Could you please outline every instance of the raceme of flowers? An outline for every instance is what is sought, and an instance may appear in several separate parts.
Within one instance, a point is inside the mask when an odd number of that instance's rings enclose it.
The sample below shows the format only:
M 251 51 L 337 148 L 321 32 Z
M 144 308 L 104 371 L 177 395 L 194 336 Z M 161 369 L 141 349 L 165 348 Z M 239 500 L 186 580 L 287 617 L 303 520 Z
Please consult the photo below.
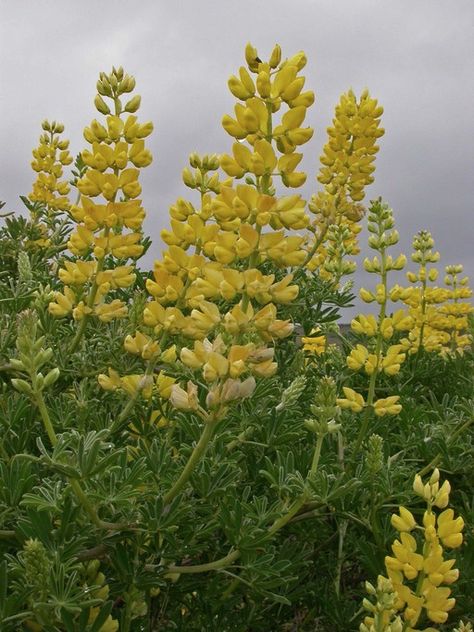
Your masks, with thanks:
M 407 277 L 413 286 L 404 290 L 401 297 L 403 301 L 409 308 L 409 313 L 415 324 L 406 338 L 401 340 L 403 347 L 411 354 L 416 353 L 421 346 L 425 351 L 446 354 L 461 352 L 471 344 L 471 337 L 467 332 L 469 315 L 472 311 L 472 305 L 462 300 L 472 297 L 472 291 L 468 286 L 468 277 L 460 277 L 464 268 L 460 265 L 446 266 L 445 288 L 428 285 L 433 282 L 439 277 L 437 269 L 427 264 L 439 262 L 439 252 L 433 252 L 434 240 L 428 231 L 420 231 L 414 238 L 412 260 L 420 265 L 417 272 L 408 272 Z
M 202 378 L 188 381 L 187 385 L 172 385 L 170 401 L 178 409 L 200 411 L 197 382 L 203 380 L 207 385 L 206 408 L 215 411 L 233 401 L 250 395 L 255 385 L 255 377 L 272 376 L 276 370 L 273 342 L 290 334 L 294 328 L 291 322 L 278 318 L 278 305 L 293 302 L 298 294 L 298 286 L 292 283 L 292 274 L 263 274 L 257 267 L 268 259 L 281 269 L 302 264 L 306 254 L 302 247 L 306 237 L 287 233 L 292 229 L 304 229 L 309 222 L 301 195 L 276 196 L 273 181 L 276 169 L 285 186 L 298 186 L 306 179 L 304 174 L 295 175 L 296 164 L 287 161 L 297 147 L 310 139 L 313 130 L 301 127 L 307 107 L 313 100 L 312 92 L 300 94 L 305 79 L 297 76 L 306 61 L 302 53 L 282 62 L 279 46 L 275 47 L 268 63 L 258 62 L 256 52 L 248 45 L 246 52 L 248 69 L 241 67 L 239 77 L 228 80 L 231 92 L 246 104 L 235 106 L 236 120 L 224 116 L 223 125 L 230 134 L 249 143 L 249 147 L 239 142 L 233 143 L 233 156 L 190 156 L 190 167 L 183 171 L 183 183 L 200 194 L 196 204 L 181 198 L 170 208 L 171 227 L 161 232 L 162 239 L 170 247 L 155 264 L 154 279 L 147 281 L 147 289 L 152 299 L 146 306 L 143 315 L 144 330 L 128 338 L 124 346 L 148 362 L 148 373 L 155 362 L 175 364 L 178 358 L 181 365 L 196 372 Z M 273 116 L 284 102 L 290 106 L 279 125 L 274 125 Z M 177 344 L 176 352 L 160 351 L 170 339 Z M 216 172 L 220 165 L 229 178 L 221 180 Z M 245 183 L 233 182 L 245 176 Z M 190 343 L 182 344 L 183 337 Z
M 357 236 L 361 229 L 360 223 L 365 211 L 361 203 L 365 196 L 365 187 L 373 182 L 374 162 L 378 150 L 377 139 L 385 133 L 380 126 L 380 117 L 384 111 L 365 89 L 358 100 L 351 89 L 348 93 L 342 95 L 333 120 L 333 126 L 328 128 L 328 141 L 325 145 L 320 160 L 322 164 L 317 179 L 324 186 L 323 190 L 312 196 L 309 206 L 310 211 L 316 216 L 310 227 L 315 237 L 308 247 L 309 253 L 308 268 L 313 269 L 320 268 L 320 273 L 323 278 L 339 280 L 341 276 L 352 273 L 356 265 L 351 261 L 343 261 L 344 256 L 359 254 Z
M 394 222 L 392 210 L 380 201 L 375 201 L 369 210 L 368 227 L 370 233 L 369 246 L 380 254 L 364 260 L 364 267 L 367 272 L 381 276 L 374 292 L 361 288 L 360 295 L 363 301 L 368 303 L 375 302 L 380 306 L 378 317 L 359 315 L 351 321 L 351 327 L 354 332 L 367 340 L 366 344 L 356 344 L 347 358 L 347 366 L 353 371 L 364 371 L 369 377 L 369 383 L 367 399 L 349 387 L 343 387 L 345 397 L 338 399 L 338 403 L 342 408 L 360 412 L 366 407 L 372 407 L 376 416 L 393 415 L 400 413 L 399 395 L 393 395 L 375 400 L 377 376 L 382 373 L 392 376 L 398 373 L 406 355 L 401 344 L 392 344 L 392 338 L 399 332 L 409 330 L 412 326 L 412 318 L 403 310 L 398 310 L 390 316 L 387 312 L 387 305 L 390 298 L 393 302 L 399 298 L 397 286 L 392 290 L 388 287 L 387 276 L 390 271 L 403 269 L 406 263 L 406 256 L 398 255 L 395 259 L 387 253 L 388 248 L 398 243 L 399 237 L 398 233 L 394 228 Z
M 55 293 L 55 299 L 48 308 L 53 315 L 63 317 L 71 314 L 77 322 L 93 315 L 105 323 L 127 315 L 127 306 L 119 299 L 107 300 L 116 289 L 131 287 L 135 280 L 134 265 L 126 262 L 130 259 L 137 259 L 143 252 L 141 228 L 145 215 L 140 199 L 141 187 L 138 181 L 140 170 L 152 162 L 151 152 L 145 148 L 144 140 L 153 130 L 152 122 L 140 123 L 135 114 L 140 105 L 140 97 L 136 94 L 123 105 L 120 97 L 133 91 L 136 81 L 120 68 L 107 75 L 102 72 L 97 85 L 98 93 L 95 99 L 95 107 L 105 118 L 103 124 L 95 119 L 84 129 L 84 136 L 91 148 L 82 152 L 82 160 L 88 168 L 76 184 L 81 196 L 77 204 L 71 207 L 70 214 L 76 225 L 69 239 L 68 248 L 74 256 L 64 262 L 59 271 L 59 276 L 64 285 L 64 291 Z
M 439 481 L 439 471 L 435 469 L 428 482 L 424 483 L 418 474 L 413 485 L 415 493 L 428 503 L 421 522 L 417 522 L 413 514 L 406 508 L 401 506 L 398 514 L 392 515 L 391 524 L 399 532 L 399 536 L 392 545 L 392 555 L 385 558 L 387 577 L 395 596 L 390 609 L 384 609 L 385 624 L 389 624 L 393 615 L 401 615 L 404 622 L 403 630 L 410 632 L 417 630 L 416 626 L 423 614 L 431 622 L 440 624 L 446 622 L 449 612 L 455 606 L 455 600 L 451 595 L 451 585 L 458 579 L 459 573 L 458 569 L 454 568 L 455 560 L 447 556 L 447 551 L 462 546 L 464 522 L 461 516 L 455 517 L 452 509 L 448 507 L 451 486 L 447 480 L 440 486 Z M 373 622 L 373 617 L 368 616 L 364 622 L 367 627 Z M 367 629 L 361 626 L 361 630 Z
M 49 247 L 56 224 L 62 213 L 68 211 L 70 207 L 68 195 L 70 188 L 68 181 L 63 178 L 63 168 L 72 163 L 72 158 L 68 150 L 69 141 L 60 137 L 64 130 L 64 125 L 55 121 L 44 120 L 42 124 L 43 133 L 40 137 L 38 147 L 33 150 L 33 160 L 30 164 L 37 175 L 28 198 L 31 204 L 29 208 L 32 222 L 39 234 L 38 238 L 25 241 L 25 247 L 30 250 Z
M 62 179 L 64 166 L 71 164 L 72 158 L 68 150 L 69 141 L 59 138 L 64 131 L 64 125 L 55 121 L 51 122 L 45 120 L 42 124 L 43 133 L 40 137 L 38 147 L 33 150 L 33 160 L 30 165 L 38 175 L 36 180 L 33 184 L 32 190 L 28 197 L 33 202 L 38 202 L 46 206 L 50 214 L 69 210 L 70 206 L 68 195 L 70 187 L 67 181 Z

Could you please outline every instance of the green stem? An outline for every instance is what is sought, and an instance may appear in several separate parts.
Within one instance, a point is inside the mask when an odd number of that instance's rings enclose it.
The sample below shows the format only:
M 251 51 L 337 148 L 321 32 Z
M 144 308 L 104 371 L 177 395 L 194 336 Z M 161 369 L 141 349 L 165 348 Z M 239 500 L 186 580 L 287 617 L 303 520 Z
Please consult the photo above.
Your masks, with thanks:
M 216 425 L 216 421 L 206 421 L 200 438 L 193 450 L 183 470 L 178 478 L 169 491 L 165 495 L 163 499 L 165 504 L 168 505 L 179 493 L 188 481 L 196 465 L 205 453 L 206 452 L 210 441 L 214 433 Z
M 240 445 L 246 442 L 247 439 L 252 436 L 255 430 L 254 426 L 249 426 L 244 430 L 233 440 L 227 444 L 226 449 L 229 453 Z
M 421 324 L 419 333 L 418 346 L 412 370 L 412 376 L 415 376 L 420 356 L 422 349 L 425 326 L 426 312 L 426 308 L 427 304 L 426 299 L 426 267 L 422 265 L 421 269 L 424 271 L 422 285 L 421 317 Z
M 130 628 L 132 620 L 132 610 L 131 606 L 133 602 L 131 598 L 131 590 L 129 590 L 125 596 L 125 600 L 124 609 L 121 622 L 121 632 L 130 632 Z
M 149 378 L 153 375 L 155 366 L 157 361 L 157 357 L 148 361 L 146 368 L 145 373 L 141 384 L 131 398 L 130 398 L 117 419 L 112 425 L 110 429 L 111 434 L 118 432 L 127 420 L 128 416 L 132 410 L 141 392 L 146 385 Z
M 97 276 L 103 269 L 105 258 L 105 254 L 103 258 L 98 259 L 97 268 L 86 304 L 88 308 L 92 308 L 99 288 L 97 281 Z M 76 351 L 85 332 L 89 315 L 85 312 L 81 321 L 68 353 L 72 353 Z M 109 227 L 104 228 L 104 236 L 106 239 L 110 231 Z
M 381 536 L 379 523 L 377 513 L 376 497 L 375 488 L 375 484 L 374 475 L 372 475 L 371 478 L 370 506 L 370 523 L 373 535 L 376 542 L 380 549 L 384 548 L 383 540 Z
M 15 531 L 12 530 L 8 530 L 0 529 L 0 539 L 11 539 L 16 537 L 16 535 Z
M 256 246 L 249 258 L 248 266 L 248 270 L 254 269 L 257 264 L 259 254 L 258 250 L 259 244 L 259 240 Z M 246 289 L 243 294 L 242 301 L 242 311 L 245 313 L 249 304 L 249 296 Z M 260 238 L 262 228 L 259 224 L 256 229 L 259 237 Z
M 201 573 L 219 570 L 229 566 L 239 558 L 241 554 L 239 550 L 235 550 L 224 557 L 212 562 L 198 565 L 182 566 L 170 565 L 167 570 L 171 573 L 189 574 L 194 573 Z
M 306 267 L 305 266 L 309 263 L 324 240 L 328 231 L 329 226 L 330 225 L 326 223 L 318 238 L 315 242 L 311 249 L 308 253 L 307 256 L 301 265 L 297 269 Z
M 453 353 L 456 349 L 457 341 L 457 332 L 455 327 L 451 329 L 450 335 L 451 339 L 450 344 L 451 350 Z M 457 293 L 456 295 L 457 287 L 457 274 L 453 275 L 453 300 L 455 306 L 458 302 Z
M 274 535 L 274 534 L 288 523 L 298 512 L 302 508 L 305 503 L 307 499 L 307 495 L 306 490 L 293 502 L 286 514 L 285 514 L 275 521 L 268 531 L 270 535 Z
M 344 558 L 344 553 L 343 549 L 345 536 L 347 530 L 348 524 L 348 520 L 344 520 L 339 527 L 338 550 L 337 564 L 336 568 L 335 587 L 335 591 L 338 598 L 340 595 L 340 590 L 342 571 L 342 566 Z
M 120 528 L 122 525 L 105 522 L 100 519 L 94 507 L 82 488 L 78 480 L 68 477 L 69 482 L 76 496 L 93 523 L 100 529 L 113 530 Z M 54 448 L 57 444 L 58 440 L 41 391 L 35 393 L 34 399 L 39 411 L 51 444 Z
M 50 442 L 53 447 L 57 445 L 57 437 L 53 426 L 43 397 L 41 392 L 35 393 L 35 402 L 40 412 L 43 422 L 45 428 L 49 438 Z
M 270 144 L 272 140 L 272 107 L 271 103 L 267 103 L 267 132 L 265 138 Z M 259 254 L 258 247 L 259 249 L 259 239 L 254 249 L 249 258 L 247 270 L 253 269 L 257 265 Z M 261 177 L 261 189 L 258 185 L 257 189 L 264 194 L 268 194 L 269 190 L 271 174 L 267 173 Z M 246 312 L 250 300 L 247 292 L 245 290 L 242 297 L 242 310 Z M 259 238 L 263 227 L 257 224 L 256 228 Z
M 184 566 L 180 566 L 172 565 L 167 568 L 170 573 L 199 573 L 220 570 L 232 564 L 240 557 L 241 553 L 238 548 L 224 557 L 212 562 L 200 565 Z M 269 534 L 272 535 L 288 523 L 297 512 L 299 507 L 295 509 L 297 502 L 302 506 L 307 498 L 307 494 L 305 491 L 299 499 L 295 502 L 290 510 L 270 527 Z M 309 475 L 314 474 L 318 467 L 324 435 L 318 435 L 318 438 Z M 172 498 L 168 499 L 172 490 L 176 488 L 178 483 L 183 476 L 184 472 L 164 499 L 167 504 Z M 204 432 L 200 440 L 193 453 L 192 458 L 203 438 Z M 213 424 L 206 424 L 211 427 L 211 433 Z M 189 464 L 189 460 L 185 469 L 186 470 Z M 187 479 L 183 481 L 183 486 L 186 481 Z M 205 442 L 204 450 L 207 445 Z M 191 472 L 189 472 L 188 479 Z
M 302 494 L 293 502 L 288 511 L 284 515 L 277 519 L 269 529 L 269 534 L 272 535 L 274 534 L 288 523 L 294 517 L 307 501 L 308 495 L 306 487 Z M 307 477 L 313 476 L 316 473 L 319 463 L 322 445 L 325 434 L 319 434 L 313 455 L 312 464 Z
M 387 280 L 386 257 L 386 247 L 380 247 L 381 261 L 381 278 L 384 294 L 384 299 L 380 306 L 378 321 L 376 345 L 375 353 L 376 357 L 376 365 L 372 374 L 370 377 L 368 393 L 362 422 L 354 450 L 354 454 L 358 454 L 366 436 L 370 419 L 375 395 L 375 391 L 377 376 L 379 369 L 383 344 L 383 337 L 381 331 L 381 326 L 386 314 L 387 294 Z M 383 234 L 382 225 L 379 225 L 379 238 L 382 238 Z

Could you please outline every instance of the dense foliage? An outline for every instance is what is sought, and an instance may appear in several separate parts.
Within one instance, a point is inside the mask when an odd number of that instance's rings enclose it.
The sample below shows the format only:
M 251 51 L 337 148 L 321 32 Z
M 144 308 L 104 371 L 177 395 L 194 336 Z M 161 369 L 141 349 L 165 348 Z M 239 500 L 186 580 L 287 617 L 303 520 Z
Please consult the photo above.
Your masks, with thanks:
M 440 256 L 428 231 L 415 235 L 411 263 L 395 250 L 398 238 L 393 211 L 379 198 L 364 208 L 365 189 L 373 180 L 382 109 L 366 90 L 358 98 L 351 90 L 340 98 L 321 158 L 318 189 L 309 202 L 286 190 L 304 185 L 299 148 L 311 139 L 313 129 L 302 126 L 315 94 L 304 89 L 304 53 L 283 60 L 278 45 L 264 63 L 250 44 L 246 47 L 246 63 L 228 83 L 238 102 L 221 123 L 234 140 L 231 154 L 191 156 L 182 181 L 196 193 L 192 201 L 180 197 L 170 209 L 170 226 L 160 234 L 167 247 L 150 272 L 138 261 L 152 243 L 144 234 L 139 172 L 153 161 L 145 142 L 154 127 L 138 120 L 140 96 L 131 96 L 136 82 L 120 68 L 100 76 L 94 103 L 103 121 L 93 120 L 83 133 L 88 146 L 74 161 L 69 182 L 63 169 L 72 163 L 62 123 L 46 121 L 31 164 L 37 175 L 30 195 L 22 197 L 27 217 L 7 212 L 0 230 L 0 628 L 74 632 L 178 630 L 201 631 L 350 631 L 470 630 L 474 612 L 473 375 L 468 281 L 459 265 L 448 265 L 443 285 L 436 285 Z M 337 325 L 355 298 L 348 276 L 355 271 L 360 231 L 366 229 L 374 257 L 362 263 L 376 279 L 372 287 L 359 290 L 363 301 L 376 307 L 352 319 L 350 331 Z M 391 282 L 391 273 L 409 267 L 407 287 Z

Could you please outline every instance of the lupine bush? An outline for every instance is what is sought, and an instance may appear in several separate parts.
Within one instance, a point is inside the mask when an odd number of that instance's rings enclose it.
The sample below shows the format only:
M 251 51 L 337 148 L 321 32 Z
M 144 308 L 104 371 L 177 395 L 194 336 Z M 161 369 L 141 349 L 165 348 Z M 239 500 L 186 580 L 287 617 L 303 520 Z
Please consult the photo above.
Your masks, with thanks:
M 138 261 L 152 244 L 144 233 L 139 172 L 153 162 L 145 141 L 154 125 L 139 120 L 135 80 L 120 68 L 100 74 L 94 104 L 98 115 L 83 132 L 87 147 L 79 153 L 68 176 L 63 169 L 72 163 L 62 123 L 45 121 L 32 165 L 37 175 L 30 194 L 21 197 L 28 215 L 6 213 L 0 232 L 0 468 L 0 630 L 120 632 L 163 630 L 275 631 L 357 630 L 375 632 L 472 630 L 474 603 L 473 399 L 471 293 L 461 266 L 447 262 L 445 286 L 436 285 L 440 255 L 428 230 L 415 235 L 407 284 L 399 285 L 408 258 L 395 250 L 399 238 L 392 209 L 381 198 L 365 203 L 366 187 L 373 182 L 383 109 L 368 92 L 343 94 L 336 107 L 311 200 L 293 191 L 305 184 L 307 173 L 296 171 L 314 131 L 303 123 L 315 93 L 305 89 L 305 54 L 284 58 L 277 44 L 264 62 L 250 43 L 245 50 L 246 63 L 227 83 L 237 103 L 221 124 L 233 140 L 228 154 L 191 155 L 181 177 L 191 196 L 178 198 L 169 211 L 169 227 L 160 232 L 165 248 L 149 272 Z M 361 265 L 376 277 L 375 285 L 359 290 L 362 302 L 376 306 L 352 319 L 349 332 L 337 325 L 354 299 L 352 280 L 362 239 L 376 252 Z

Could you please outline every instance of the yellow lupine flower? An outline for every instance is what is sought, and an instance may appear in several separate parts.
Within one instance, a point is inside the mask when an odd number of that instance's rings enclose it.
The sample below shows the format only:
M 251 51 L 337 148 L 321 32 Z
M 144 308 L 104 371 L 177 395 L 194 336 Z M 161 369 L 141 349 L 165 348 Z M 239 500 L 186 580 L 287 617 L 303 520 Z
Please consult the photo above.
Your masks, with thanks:
M 177 409 L 186 411 L 197 410 L 199 404 L 197 396 L 197 386 L 190 381 L 188 381 L 186 391 L 177 384 L 173 384 L 171 388 L 171 393 L 169 399 L 170 403 Z
M 371 337 L 376 335 L 378 330 L 378 326 L 376 318 L 372 315 L 365 316 L 361 314 L 354 318 L 351 322 L 351 329 L 356 333 L 363 334 L 367 336 Z
M 362 287 L 359 291 L 359 295 L 362 300 L 367 303 L 370 303 L 377 299 L 376 298 L 374 294 L 368 290 Z
M 352 389 L 348 387 L 343 387 L 343 391 L 346 397 L 344 398 L 337 399 L 337 405 L 344 409 L 349 409 L 353 412 L 358 413 L 364 408 L 365 404 L 364 398 L 359 394 Z
M 124 302 L 117 299 L 115 299 L 109 303 L 105 303 L 98 305 L 94 308 L 94 314 L 103 322 L 109 322 L 116 318 L 123 318 L 127 316 L 128 312 L 127 308 Z
M 299 285 L 290 285 L 293 278 L 293 274 L 289 274 L 284 277 L 280 282 L 273 284 L 270 288 L 270 293 L 273 299 L 279 303 L 284 304 L 289 303 L 296 299 L 298 295 L 299 291 Z
M 317 329 L 311 332 L 310 336 L 305 336 L 300 339 L 303 345 L 303 350 L 308 352 L 312 354 L 319 355 L 323 354 L 326 350 L 326 335 L 314 335 L 320 333 Z
M 449 509 L 436 516 L 432 509 L 432 502 L 439 490 L 439 471 L 435 468 L 428 482 L 424 484 L 419 474 L 415 478 L 413 485 L 415 493 L 426 500 L 428 507 L 423 516 L 424 540 L 420 554 L 417 553 L 416 535 L 419 531 L 413 514 L 404 507 L 400 507 L 400 515 L 393 515 L 391 520 L 394 527 L 400 531 L 400 540 L 395 541 L 392 548 L 395 557 L 387 556 L 385 561 L 388 575 L 398 596 L 395 609 L 402 611 L 404 619 L 415 626 L 424 609 L 429 620 L 436 623 L 442 623 L 447 620 L 449 611 L 454 607 L 455 600 L 450 597 L 451 592 L 450 588 L 442 587 L 441 584 L 452 584 L 458 577 L 459 571 L 453 567 L 455 563 L 453 559 L 445 560 L 442 543 L 446 546 L 441 535 L 454 534 L 461 537 L 457 539 L 462 541 L 461 531 L 464 525 L 461 517 L 454 520 L 454 512 Z M 417 580 L 411 589 L 408 582 Z M 441 487 L 445 486 L 446 480 Z M 440 530 L 440 520 L 442 525 Z
M 108 370 L 108 375 L 104 374 L 98 374 L 98 381 L 101 387 L 105 390 L 115 390 L 121 387 L 121 379 L 119 375 L 116 371 L 109 367 Z
M 159 354 L 160 350 L 158 343 L 139 331 L 138 330 L 134 336 L 128 335 L 124 341 L 124 348 L 130 353 L 140 355 L 143 359 L 147 360 Z
M 97 264 L 93 261 L 81 261 L 79 260 L 75 262 L 67 261 L 64 262 L 64 268 L 60 268 L 58 275 L 61 281 L 66 285 L 83 285 L 91 279 L 95 272 Z
M 161 371 L 156 377 L 155 380 L 158 392 L 161 397 L 168 400 L 171 394 L 172 388 L 176 381 L 173 377 L 167 375 Z
M 402 506 L 399 506 L 399 515 L 392 514 L 391 519 L 391 523 L 394 528 L 401 532 L 409 532 L 413 530 L 417 524 L 415 519 L 413 515 L 409 510 Z
M 134 79 L 123 73 L 123 69 L 114 69 L 110 75 L 102 73 L 98 85 L 103 92 L 97 95 L 94 102 L 99 112 L 105 115 L 104 123 L 94 119 L 84 131 L 84 137 L 91 147 L 82 154 L 83 162 L 89 167 L 77 182 L 77 188 L 81 194 L 78 204 L 71 208 L 70 215 L 78 223 L 69 238 L 68 247 L 76 257 L 92 255 L 96 260 L 66 262 L 59 272 L 60 278 L 66 284 L 83 285 L 82 294 L 83 300 L 73 310 L 73 317 L 77 320 L 94 315 L 105 322 L 125 316 L 127 312 L 125 304 L 117 298 L 104 303 L 105 296 L 112 290 L 130 287 L 135 281 L 134 265 L 113 265 L 110 256 L 123 260 L 140 256 L 143 251 L 141 229 L 145 214 L 138 197 L 142 189 L 138 180 L 141 167 L 147 166 L 152 160 L 151 154 L 145 147 L 143 139 L 150 134 L 153 128 L 151 123 L 140 124 L 134 115 L 123 116 L 125 112 L 137 111 L 140 103 L 140 97 L 134 97 L 123 106 L 119 98 L 122 93 L 131 91 L 135 84 Z M 110 108 L 100 94 L 113 100 L 115 112 L 111 115 Z M 97 202 L 90 199 L 102 196 Z
M 355 348 L 351 352 L 346 361 L 348 367 L 353 370 L 356 371 L 360 370 L 364 365 L 366 361 L 369 354 L 367 348 L 360 344 L 357 344 Z
M 399 396 L 391 396 L 386 398 L 377 400 L 374 404 L 374 411 L 377 416 L 393 415 L 397 415 L 401 411 L 402 407 L 398 402 L 400 398 Z
M 76 302 L 76 298 L 75 293 L 68 287 L 64 287 L 64 293 L 58 292 L 54 292 L 54 302 L 51 302 L 48 306 L 48 311 L 54 316 L 59 317 L 63 317 L 71 313 Z
M 450 548 L 457 548 L 462 544 L 463 540 L 462 531 L 464 527 L 464 520 L 460 515 L 454 520 L 454 513 L 452 509 L 447 509 L 441 513 L 438 518 L 438 535 L 444 545 Z

